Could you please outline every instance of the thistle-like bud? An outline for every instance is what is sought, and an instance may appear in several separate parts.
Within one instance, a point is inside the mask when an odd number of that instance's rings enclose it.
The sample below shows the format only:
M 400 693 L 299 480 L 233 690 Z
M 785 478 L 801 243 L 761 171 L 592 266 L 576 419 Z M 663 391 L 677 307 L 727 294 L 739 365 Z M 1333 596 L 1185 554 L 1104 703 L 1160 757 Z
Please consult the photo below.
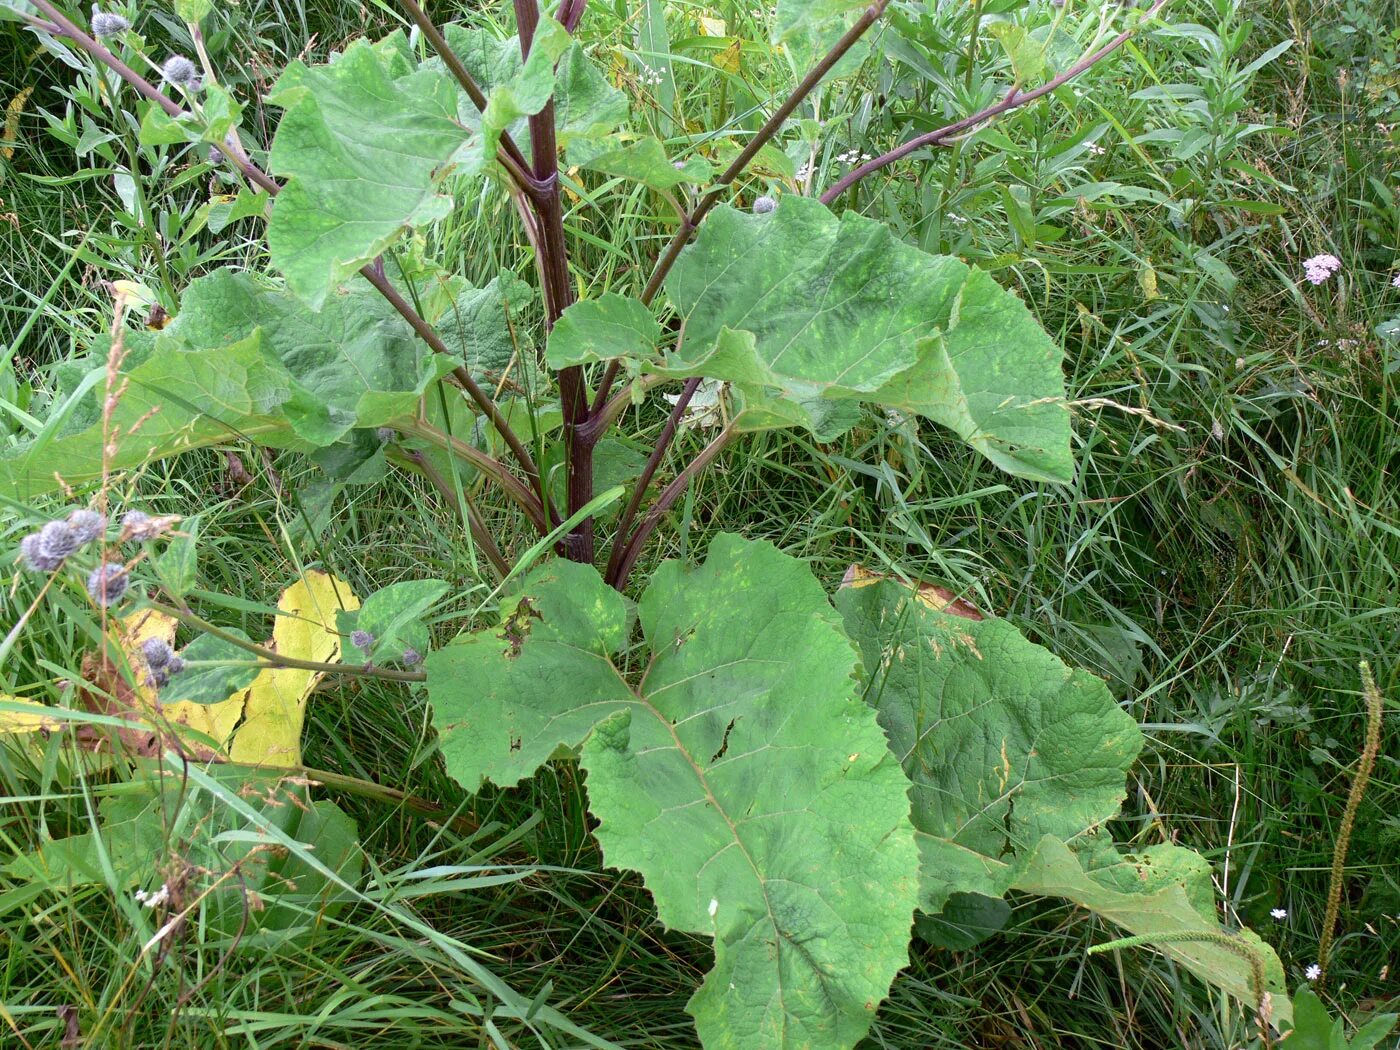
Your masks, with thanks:
M 55 570 L 63 564 L 63 558 L 53 558 L 43 552 L 40 533 L 33 533 L 24 537 L 21 543 L 21 552 L 25 565 L 30 571 L 47 573 Z
M 175 675 L 184 671 L 186 666 L 184 658 L 178 655 L 172 655 L 163 670 L 169 675 Z
M 210 146 L 208 158 L 210 164 L 217 166 L 224 164 L 227 158 L 225 154 L 218 147 Z
M 199 72 L 193 62 L 183 56 L 171 55 L 164 63 L 161 70 L 162 78 L 167 82 L 173 85 L 185 88 L 192 89 L 197 85 L 199 78 Z
M 162 667 L 154 667 L 150 669 L 145 677 L 145 683 L 154 688 L 159 689 L 165 687 L 169 682 L 169 673 L 167 669 Z
M 93 570 L 87 581 L 87 590 L 94 601 L 100 606 L 106 607 L 119 601 L 127 592 L 130 581 L 126 568 L 120 563 L 103 563 Z
M 130 28 L 130 22 L 121 14 L 110 12 L 94 11 L 90 23 L 93 35 L 98 38 L 102 38 L 114 36 L 124 32 Z
M 167 667 L 174 655 L 170 645 L 160 638 L 148 638 L 141 645 L 142 654 L 147 666 L 153 670 Z
M 350 636 L 350 640 L 353 645 L 363 651 L 367 651 L 374 645 L 374 635 L 370 632 L 363 630 L 354 630 Z
M 752 209 L 754 214 L 760 215 L 773 212 L 776 208 L 776 202 L 772 196 L 763 195 L 755 199 Z
M 45 558 L 60 563 L 76 550 L 80 544 L 77 533 L 67 522 L 55 521 L 47 523 L 38 533 L 38 549 Z
M 415 666 L 421 662 L 422 657 L 417 649 L 409 647 L 404 650 L 402 657 L 402 661 L 405 666 L 411 667 Z
M 85 545 L 103 536 L 107 523 L 106 517 L 99 512 L 88 509 L 79 509 L 72 512 L 69 516 L 67 522 L 77 539 L 79 545 Z
M 162 531 L 159 522 L 143 511 L 133 510 L 122 515 L 121 522 L 124 538 L 137 541 L 146 541 L 156 538 Z
M 392 441 L 397 437 L 397 433 L 394 428 L 385 426 L 376 429 L 376 437 L 382 443 L 386 444 Z

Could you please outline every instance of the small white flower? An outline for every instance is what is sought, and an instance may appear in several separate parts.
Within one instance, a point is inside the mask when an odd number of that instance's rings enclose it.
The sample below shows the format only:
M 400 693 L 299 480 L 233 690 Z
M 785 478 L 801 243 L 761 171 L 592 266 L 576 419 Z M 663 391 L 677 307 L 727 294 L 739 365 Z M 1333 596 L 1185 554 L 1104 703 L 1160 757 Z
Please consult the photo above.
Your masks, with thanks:
M 712 898 L 708 906 L 708 914 L 712 919 L 716 916 L 719 906 L 718 900 Z
M 148 893 L 143 889 L 136 890 L 134 896 L 137 901 L 152 909 L 156 908 L 166 903 L 169 899 L 170 894 L 168 885 L 163 883 L 155 893 Z
M 1391 284 L 1393 287 L 1400 288 L 1400 273 L 1397 273 L 1392 279 Z
M 1329 254 L 1320 254 L 1304 261 L 1305 276 L 1306 280 L 1315 285 L 1320 285 L 1341 269 L 1342 263 L 1336 256 Z
M 1283 920 L 1287 918 L 1288 913 L 1286 909 L 1282 908 L 1275 908 L 1271 910 L 1271 916 L 1276 920 Z
M 1306 967 L 1304 974 L 1305 978 L 1309 981 L 1315 981 L 1321 976 L 1321 968 L 1319 964 L 1313 963 Z
M 1107 149 L 1091 142 L 1087 144 L 1087 150 L 1090 155 L 1095 156 L 1102 156 L 1106 154 Z

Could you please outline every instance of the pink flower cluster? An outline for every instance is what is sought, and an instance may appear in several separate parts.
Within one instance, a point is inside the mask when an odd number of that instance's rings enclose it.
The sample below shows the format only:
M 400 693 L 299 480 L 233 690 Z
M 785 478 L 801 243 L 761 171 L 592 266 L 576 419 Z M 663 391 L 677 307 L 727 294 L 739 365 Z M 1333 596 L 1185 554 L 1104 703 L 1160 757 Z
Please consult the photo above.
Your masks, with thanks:
M 1320 254 L 1304 261 L 1305 278 L 1314 285 L 1320 285 L 1327 281 L 1332 275 L 1341 269 L 1341 261 L 1336 256 L 1329 254 Z

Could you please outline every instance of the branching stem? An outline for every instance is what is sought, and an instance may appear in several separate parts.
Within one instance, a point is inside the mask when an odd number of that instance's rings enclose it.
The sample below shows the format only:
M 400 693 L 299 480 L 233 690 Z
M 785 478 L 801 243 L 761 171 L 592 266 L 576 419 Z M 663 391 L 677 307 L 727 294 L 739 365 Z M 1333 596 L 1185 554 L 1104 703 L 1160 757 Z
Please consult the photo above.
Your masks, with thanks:
M 1033 90 L 1021 91 L 1015 87 L 999 102 L 967 117 L 938 129 L 919 135 L 898 147 L 854 168 L 825 191 L 819 199 L 828 206 L 850 187 L 865 177 L 926 146 L 939 144 L 951 137 L 973 128 L 1001 114 L 1034 101 L 1051 93 L 1088 70 L 1119 48 L 1165 7 L 1169 0 L 1156 0 L 1136 24 L 1118 35 L 1102 47 L 1081 59 L 1070 68 Z
M 724 428 L 698 455 L 685 466 L 660 494 L 632 535 L 624 544 L 619 533 L 605 576 L 608 583 L 620 591 L 625 587 L 627 578 L 648 538 L 668 510 L 685 491 L 692 480 L 710 464 L 739 432 L 732 422 Z

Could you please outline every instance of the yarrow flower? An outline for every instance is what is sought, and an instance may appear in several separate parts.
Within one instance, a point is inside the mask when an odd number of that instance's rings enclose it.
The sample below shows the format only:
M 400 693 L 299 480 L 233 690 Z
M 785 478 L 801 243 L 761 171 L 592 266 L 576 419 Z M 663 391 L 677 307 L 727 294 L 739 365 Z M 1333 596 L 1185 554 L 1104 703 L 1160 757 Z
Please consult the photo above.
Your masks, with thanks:
M 774 198 L 770 196 L 764 195 L 755 199 L 752 207 L 753 213 L 759 215 L 773 212 L 776 208 L 776 202 Z
M 103 38 L 118 35 L 131 27 L 129 21 L 121 14 L 110 12 L 94 11 L 90 24 L 94 37 Z
M 1090 155 L 1095 156 L 1102 156 L 1106 154 L 1107 149 L 1091 142 L 1087 144 L 1087 150 Z
M 643 85 L 654 86 L 660 85 L 664 80 L 669 68 L 664 65 L 654 69 L 642 62 L 642 73 L 640 78 Z
M 119 601 L 127 592 L 130 581 L 126 568 L 118 563 L 103 563 L 93 570 L 87 581 L 87 590 L 94 601 L 100 606 L 106 607 Z
M 1313 963 L 1306 967 L 1304 974 L 1305 978 L 1309 981 L 1315 981 L 1321 976 L 1321 968 L 1319 964 Z
M 1329 254 L 1320 254 L 1304 261 L 1305 279 L 1314 285 L 1320 285 L 1328 280 L 1332 275 L 1340 270 L 1342 265 L 1340 260 L 1336 256 Z
M 134 897 L 137 901 L 152 909 L 164 904 L 169 900 L 170 894 L 168 885 L 163 883 L 159 889 L 153 893 L 149 893 L 143 889 L 135 890 Z
M 364 651 L 368 651 L 374 645 L 374 635 L 370 632 L 363 630 L 356 630 L 351 632 L 350 639 L 351 643 L 358 648 Z
M 177 55 L 171 55 L 164 63 L 161 70 L 162 77 L 167 82 L 176 86 L 193 89 L 197 85 L 199 78 L 198 70 L 194 63 L 187 58 Z
M 1276 920 L 1283 920 L 1287 918 L 1288 913 L 1286 909 L 1282 908 L 1275 908 L 1271 910 L 1271 916 Z
M 68 524 L 77 538 L 79 544 L 84 545 L 100 538 L 104 534 L 107 522 L 106 517 L 99 512 L 88 509 L 79 509 L 72 512 L 67 519 Z

